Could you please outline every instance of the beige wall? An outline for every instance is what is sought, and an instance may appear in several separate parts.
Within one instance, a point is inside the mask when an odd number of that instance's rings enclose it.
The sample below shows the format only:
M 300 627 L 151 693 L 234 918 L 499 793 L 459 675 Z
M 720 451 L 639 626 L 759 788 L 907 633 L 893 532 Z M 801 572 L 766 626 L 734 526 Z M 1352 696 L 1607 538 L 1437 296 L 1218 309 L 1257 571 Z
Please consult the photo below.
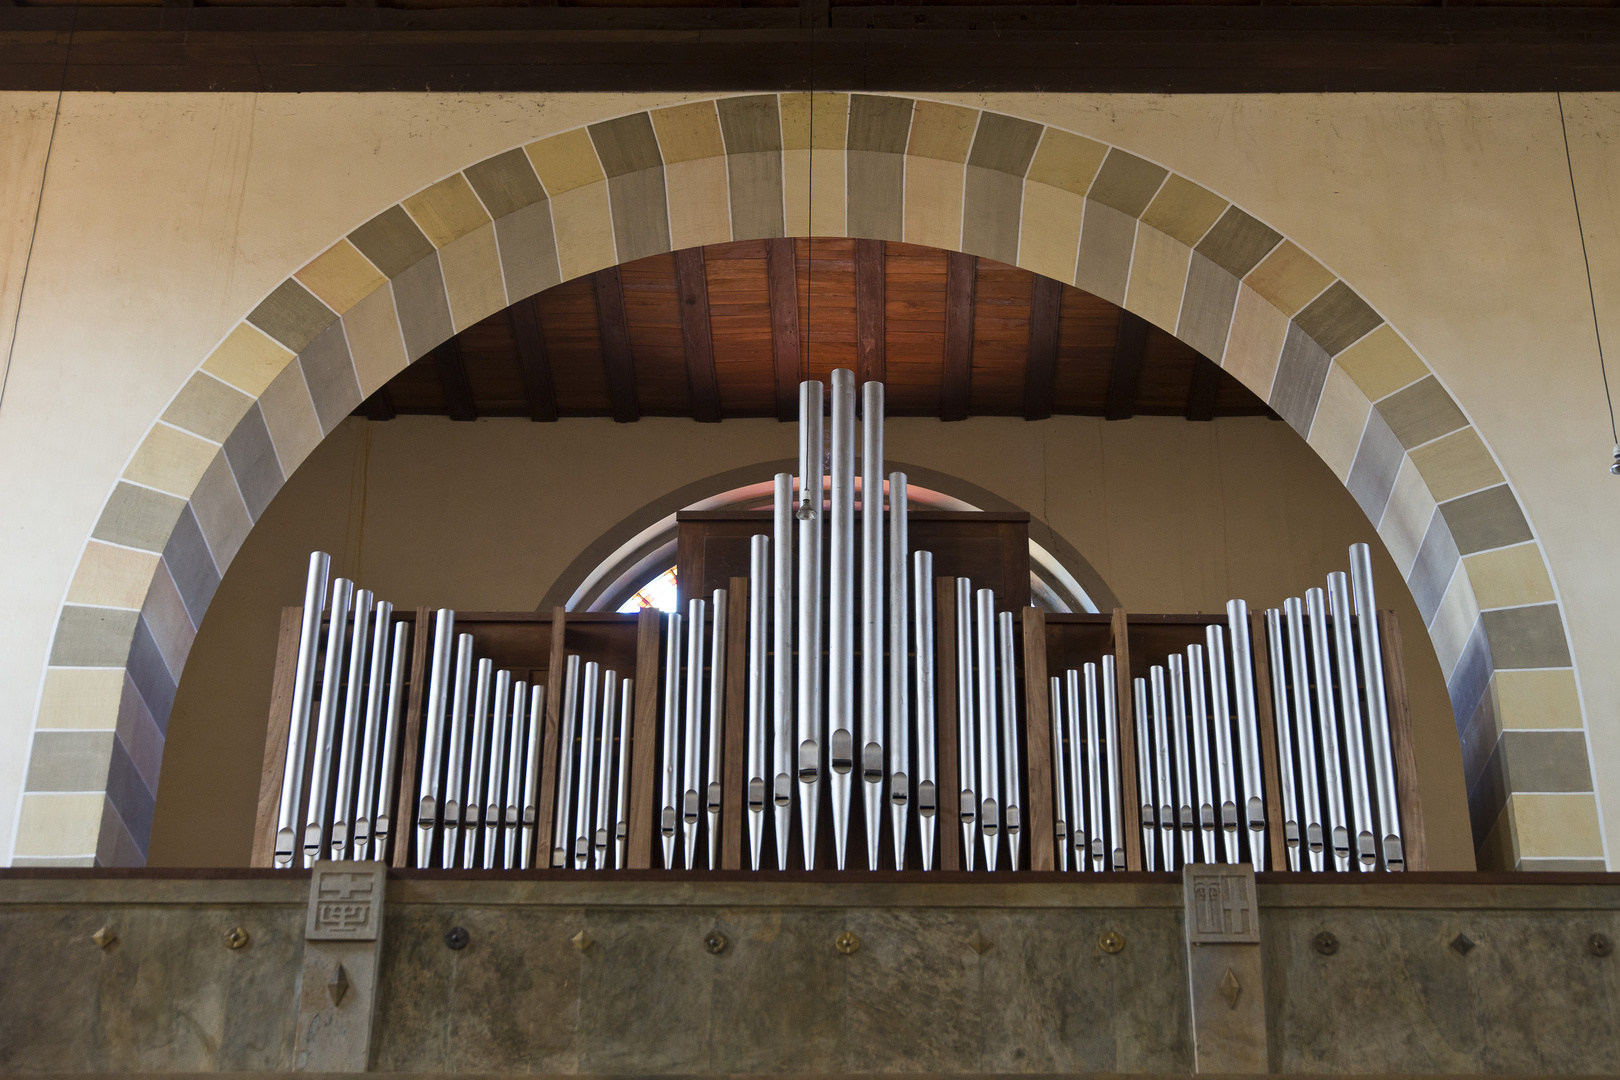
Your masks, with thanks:
M 277 497 L 230 568 L 199 633 L 172 713 L 150 852 L 152 865 L 244 865 L 250 843 L 280 608 L 299 602 L 307 554 L 314 547 L 334 553 L 334 574 L 348 574 L 396 605 L 530 611 L 580 551 L 628 515 L 677 486 L 793 453 L 794 427 L 771 421 L 733 421 L 714 427 L 678 420 L 644 420 L 631 426 L 585 419 L 544 426 L 510 419 L 461 424 L 435 418 L 404 418 L 383 424 L 351 419 L 334 432 Z M 1048 522 L 1094 566 L 1130 610 L 1147 612 L 1220 611 L 1233 595 L 1269 607 L 1344 568 L 1350 543 L 1371 542 L 1381 604 L 1398 609 L 1405 635 L 1432 867 L 1470 870 L 1474 865 L 1459 749 L 1444 683 L 1411 597 L 1363 514 L 1336 477 L 1288 426 L 1258 418 L 1203 423 L 1143 418 L 1118 424 L 1078 417 L 1043 422 L 980 418 L 956 425 L 908 418 L 888 422 L 889 456 L 945 472 L 989 490 Z

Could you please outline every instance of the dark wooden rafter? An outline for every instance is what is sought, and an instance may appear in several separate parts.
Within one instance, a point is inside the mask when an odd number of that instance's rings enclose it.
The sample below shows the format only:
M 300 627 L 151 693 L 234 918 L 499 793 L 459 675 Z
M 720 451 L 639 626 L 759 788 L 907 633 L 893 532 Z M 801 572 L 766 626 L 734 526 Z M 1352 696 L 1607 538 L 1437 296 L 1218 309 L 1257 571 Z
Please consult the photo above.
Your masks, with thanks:
M 477 417 L 473 396 L 457 338 L 453 337 L 433 349 L 433 354 L 450 419 L 454 421 L 474 421 Z
M 1213 421 L 1222 372 L 1214 363 L 1201 357 L 1194 362 L 1193 375 L 1189 391 L 1185 414 L 1185 418 L 1190 421 Z
M 965 420 L 970 412 L 971 374 L 974 333 L 974 309 L 978 260 L 976 256 L 952 252 L 947 255 L 944 357 L 942 374 L 941 419 L 946 421 Z
M 593 278 L 603 362 L 613 417 L 616 422 L 629 423 L 639 420 L 640 414 L 637 398 L 634 363 L 625 311 L 622 281 L 619 268 L 615 266 L 597 272 Z
M 675 252 L 677 290 L 681 316 L 682 332 L 693 416 L 699 422 L 716 423 L 721 420 L 720 398 L 714 358 L 704 251 L 700 246 Z
M 766 240 L 774 383 L 778 418 L 787 423 L 797 419 L 797 397 L 801 371 L 797 273 L 795 241 L 791 238 Z
M 1048 277 L 1036 275 L 1033 282 L 1029 323 L 1030 329 L 1029 354 L 1026 368 L 1024 414 L 1027 420 L 1048 419 L 1053 413 L 1053 402 L 1058 353 L 1062 283 Z
M 858 239 L 855 243 L 855 290 L 857 382 L 886 380 L 885 335 L 885 259 L 884 244 L 882 240 Z
M 1104 417 L 1109 420 L 1129 419 L 1134 415 L 1137 390 L 1145 354 L 1149 324 L 1139 316 L 1121 308 Z
M 527 298 L 511 306 L 510 311 L 515 335 L 519 365 L 531 419 L 537 422 L 555 422 L 558 418 L 551 367 L 543 333 L 536 296 Z
M 375 421 L 389 421 L 395 419 L 397 414 L 386 384 L 377 389 L 374 393 L 363 402 L 359 411 L 369 419 Z

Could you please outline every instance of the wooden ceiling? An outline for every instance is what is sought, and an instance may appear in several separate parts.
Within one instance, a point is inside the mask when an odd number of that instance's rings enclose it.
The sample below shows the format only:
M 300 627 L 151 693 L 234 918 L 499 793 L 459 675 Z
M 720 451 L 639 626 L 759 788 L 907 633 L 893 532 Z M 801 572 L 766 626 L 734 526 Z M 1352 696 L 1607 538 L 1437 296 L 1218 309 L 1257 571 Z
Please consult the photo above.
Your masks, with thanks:
M 1013 266 L 930 248 L 867 239 L 755 240 L 691 249 L 629 263 L 552 287 L 472 326 L 407 368 L 355 411 L 378 421 L 404 414 L 446 415 L 459 421 L 487 417 L 613 417 L 626 423 L 647 416 L 691 417 L 708 422 L 740 417 L 793 418 L 801 378 L 828 380 L 835 366 L 885 381 L 889 415 L 938 417 L 1088 415 L 1120 420 L 1135 415 L 1182 416 L 1190 420 L 1273 413 L 1253 393 L 1190 347 L 1105 300 Z

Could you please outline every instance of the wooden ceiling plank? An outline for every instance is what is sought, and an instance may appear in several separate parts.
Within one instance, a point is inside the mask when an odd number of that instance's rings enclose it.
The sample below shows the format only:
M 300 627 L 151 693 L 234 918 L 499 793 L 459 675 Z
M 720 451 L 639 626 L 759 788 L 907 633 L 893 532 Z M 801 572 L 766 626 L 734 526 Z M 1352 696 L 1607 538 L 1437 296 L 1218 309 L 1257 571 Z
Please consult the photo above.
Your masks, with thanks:
M 1048 419 L 1054 412 L 1054 393 L 1059 343 L 1060 315 L 1063 287 L 1060 281 L 1036 274 L 1033 285 L 1029 322 L 1029 353 L 1025 376 L 1025 419 L 1030 420 Z
M 443 390 L 449 417 L 454 421 L 470 422 L 477 419 L 477 412 L 457 337 L 451 337 L 432 351 Z
M 1122 308 L 1119 313 L 1118 332 L 1113 357 L 1105 415 L 1106 420 L 1130 419 L 1134 414 L 1136 398 L 1148 336 L 1149 324 L 1140 317 Z
M 885 271 L 885 246 L 882 240 L 858 239 L 855 243 L 855 298 L 857 345 L 857 379 L 861 384 L 870 381 L 886 382 Z
M 603 361 L 613 417 L 619 423 L 636 422 L 640 417 L 636 388 L 636 378 L 625 309 L 622 281 L 618 267 L 614 266 L 597 272 L 593 277 Z
M 704 248 L 696 247 L 675 252 L 676 275 L 683 339 L 693 415 L 698 422 L 717 423 L 722 419 L 710 317 Z
M 1212 421 L 1216 415 L 1217 396 L 1221 382 L 1222 370 L 1206 358 L 1200 357 L 1195 363 L 1185 411 L 1185 418 L 1190 421 Z
M 947 254 L 945 329 L 945 338 L 942 377 L 941 419 L 947 421 L 965 420 L 969 414 L 974 327 L 973 323 L 978 261 L 976 256 L 953 252 Z
M 558 417 L 551 367 L 545 344 L 537 301 L 538 295 L 521 300 L 509 308 L 514 329 L 520 371 L 528 403 L 530 419 L 536 422 L 556 422 Z
M 795 241 L 789 237 L 766 240 L 766 256 L 770 303 L 773 369 L 778 419 L 785 423 L 797 420 L 797 402 L 801 355 Z

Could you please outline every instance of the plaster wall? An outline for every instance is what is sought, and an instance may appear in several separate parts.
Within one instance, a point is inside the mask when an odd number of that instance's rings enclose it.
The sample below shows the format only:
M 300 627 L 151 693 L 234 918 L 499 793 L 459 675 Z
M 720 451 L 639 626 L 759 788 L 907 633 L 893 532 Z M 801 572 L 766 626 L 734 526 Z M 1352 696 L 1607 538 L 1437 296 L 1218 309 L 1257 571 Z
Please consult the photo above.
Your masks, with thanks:
M 55 619 L 84 542 L 114 482 L 153 420 L 226 330 L 276 284 L 379 210 L 473 160 L 581 123 L 682 100 L 682 95 L 64 95 L 55 116 L 49 94 L 0 96 L 12 119 L 0 136 L 0 264 L 9 298 L 28 263 L 0 406 L 0 541 L 6 556 L 0 584 L 0 816 L 0 858 L 10 857 L 33 718 Z M 1525 508 L 1550 566 L 1574 654 L 1603 822 L 1620 827 L 1620 678 L 1606 661 L 1620 645 L 1613 612 L 1620 593 L 1604 541 L 1620 524 L 1614 481 L 1606 473 L 1608 433 L 1556 103 L 1551 96 L 1308 95 L 1163 97 L 993 95 L 959 100 L 1054 124 L 1126 147 L 1198 180 L 1294 238 L 1383 312 L 1441 378 L 1477 426 Z M 1620 341 L 1620 261 L 1615 98 L 1574 95 L 1564 101 L 1602 323 Z

